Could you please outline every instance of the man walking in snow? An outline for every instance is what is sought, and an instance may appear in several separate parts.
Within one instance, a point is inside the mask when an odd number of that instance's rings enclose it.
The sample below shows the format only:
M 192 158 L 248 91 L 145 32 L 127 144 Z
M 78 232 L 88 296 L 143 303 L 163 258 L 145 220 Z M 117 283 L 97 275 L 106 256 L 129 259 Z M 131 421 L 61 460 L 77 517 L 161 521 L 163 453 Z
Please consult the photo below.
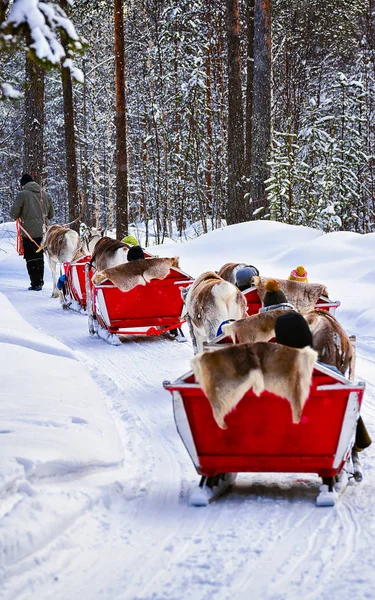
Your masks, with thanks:
M 24 257 L 30 279 L 30 285 L 29 290 L 39 291 L 43 288 L 44 264 L 43 251 L 37 252 L 42 241 L 44 225 L 47 225 L 47 219 L 51 219 L 54 215 L 54 209 L 50 195 L 42 190 L 29 174 L 24 174 L 21 179 L 21 186 L 22 190 L 17 194 L 15 201 L 11 209 L 10 214 L 13 219 L 20 219 L 22 228 L 21 231 L 24 250 Z

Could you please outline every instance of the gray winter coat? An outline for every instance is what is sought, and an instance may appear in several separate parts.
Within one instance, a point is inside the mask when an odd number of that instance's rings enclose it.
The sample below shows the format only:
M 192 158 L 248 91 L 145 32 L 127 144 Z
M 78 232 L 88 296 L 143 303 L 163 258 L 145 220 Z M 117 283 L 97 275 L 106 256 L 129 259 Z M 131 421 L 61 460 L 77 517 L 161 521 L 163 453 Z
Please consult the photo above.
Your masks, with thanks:
M 43 191 L 41 196 L 40 186 L 35 182 L 28 182 L 17 195 L 14 203 L 11 209 L 10 214 L 13 219 L 20 218 L 22 225 L 32 238 L 38 238 L 43 236 L 44 215 L 46 222 L 54 216 L 54 210 L 51 197 L 49 194 Z M 21 230 L 22 236 L 26 238 L 26 234 Z

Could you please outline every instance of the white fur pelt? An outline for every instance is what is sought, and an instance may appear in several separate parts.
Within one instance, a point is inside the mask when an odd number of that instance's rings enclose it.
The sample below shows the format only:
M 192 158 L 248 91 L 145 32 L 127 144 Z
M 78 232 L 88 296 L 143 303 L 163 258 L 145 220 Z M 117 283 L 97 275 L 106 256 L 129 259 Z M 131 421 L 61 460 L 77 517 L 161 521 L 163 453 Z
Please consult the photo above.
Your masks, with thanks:
M 237 320 L 246 316 L 246 300 L 240 291 L 232 284 L 224 280 L 213 272 L 205 272 L 199 276 L 183 295 L 186 307 L 186 311 L 195 352 L 203 350 L 203 341 L 210 341 L 215 338 L 219 327 L 223 322 L 229 319 L 233 319 Z
M 83 254 L 81 247 L 81 241 L 77 232 L 59 225 L 52 225 L 48 227 L 43 239 L 42 245 L 47 256 L 51 270 L 53 282 L 53 297 L 59 297 L 62 303 L 64 300 L 62 292 L 57 289 L 58 272 L 64 262 L 69 262 Z
M 220 428 L 226 429 L 225 416 L 231 412 L 250 388 L 257 397 L 265 390 L 287 399 L 291 405 L 293 423 L 299 423 L 304 405 L 309 395 L 313 370 L 317 357 L 317 353 L 309 347 L 299 350 L 276 344 L 259 342 L 255 344 L 241 344 L 199 354 L 192 359 L 192 366 L 196 379 L 210 402 L 215 420 Z

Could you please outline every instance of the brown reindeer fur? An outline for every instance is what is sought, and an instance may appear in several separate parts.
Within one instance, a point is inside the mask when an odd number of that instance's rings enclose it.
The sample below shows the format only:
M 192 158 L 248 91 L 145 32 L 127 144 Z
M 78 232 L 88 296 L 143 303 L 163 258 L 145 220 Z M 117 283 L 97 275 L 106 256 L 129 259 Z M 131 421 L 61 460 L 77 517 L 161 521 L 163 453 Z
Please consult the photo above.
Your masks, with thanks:
M 256 395 L 260 395 L 264 390 L 287 399 L 291 405 L 293 423 L 299 423 L 302 411 L 309 394 L 313 369 L 318 354 L 309 347 L 299 350 L 276 344 L 260 342 L 255 344 L 241 344 L 199 354 L 192 359 L 192 366 L 196 379 L 210 402 L 214 417 L 219 427 L 225 430 L 226 426 L 224 419 L 226 415 L 231 412 L 249 389 Z
M 127 244 L 114 239 L 107 236 L 103 236 L 97 243 L 95 247 L 94 252 L 92 256 L 91 263 L 94 264 L 97 270 L 100 271 L 105 268 L 107 264 L 108 256 L 112 256 L 117 250 L 122 249 L 124 250 L 124 262 L 130 246 Z
M 273 279 L 279 284 L 279 288 L 285 295 L 289 303 L 291 303 L 298 312 L 305 313 L 313 310 L 320 297 L 323 296 L 328 297 L 328 293 L 327 289 L 324 285 L 311 283 L 304 283 L 280 279 Z M 267 278 L 259 276 L 254 276 L 253 281 L 258 291 L 259 296 L 262 303 L 266 292 L 265 285 L 270 278 Z
M 108 279 L 123 292 L 129 291 L 138 285 L 144 285 L 153 279 L 164 279 L 168 274 L 172 266 L 178 268 L 178 257 L 172 258 L 152 258 L 142 259 L 122 264 L 96 273 L 93 278 L 93 283 L 97 284 Z
M 230 318 L 236 319 L 245 317 L 247 313 L 247 308 L 246 301 L 242 293 L 232 284 L 224 280 L 218 275 L 212 271 L 208 271 L 201 274 L 189 288 L 185 295 L 186 311 L 191 328 L 194 347 L 195 351 L 202 349 L 203 341 L 210 341 L 216 337 L 216 333 L 221 323 Z
M 49 255 L 58 258 L 63 256 L 67 248 L 67 238 L 66 234 L 72 235 L 72 230 L 67 228 L 57 224 L 49 226 L 45 234 L 43 246 Z M 75 254 L 77 254 L 80 247 L 80 241 L 77 233 L 77 245 L 75 249 Z M 70 260 L 75 257 L 73 255 Z M 83 255 L 83 251 L 81 254 Z
M 308 313 L 304 316 L 311 330 L 313 338 L 313 347 L 318 353 L 318 360 L 329 365 L 334 366 L 344 375 L 349 367 L 350 371 L 350 378 L 354 373 L 354 351 L 349 337 L 340 324 L 331 314 L 326 311 L 317 309 Z
M 223 325 L 222 329 L 224 334 L 231 337 L 233 342 L 238 344 L 247 343 L 264 342 L 268 341 L 275 336 L 275 323 L 278 317 L 285 314 L 286 310 L 280 310 L 276 309 L 271 311 L 256 314 L 243 319 L 238 320 L 234 322 Z
M 236 273 L 238 270 L 247 266 L 246 263 L 225 263 L 221 268 L 218 273 L 219 276 L 223 279 L 235 285 L 236 283 Z

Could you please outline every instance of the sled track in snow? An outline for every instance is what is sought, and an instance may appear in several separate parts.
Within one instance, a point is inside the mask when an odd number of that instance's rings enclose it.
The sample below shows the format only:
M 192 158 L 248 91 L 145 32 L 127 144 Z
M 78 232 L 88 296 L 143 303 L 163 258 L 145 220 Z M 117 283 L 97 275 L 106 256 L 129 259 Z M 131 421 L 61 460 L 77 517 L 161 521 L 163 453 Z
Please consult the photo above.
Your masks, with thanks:
M 76 352 L 102 390 L 122 440 L 125 460 L 121 474 L 125 479 L 108 488 L 108 506 L 96 505 L 82 513 L 60 536 L 38 552 L 39 566 L 32 559 L 25 564 L 27 581 L 40 599 L 64 600 L 68 597 L 113 598 L 130 600 L 181 600 L 188 587 L 190 596 L 196 600 L 228 600 L 233 598 L 279 600 L 299 599 L 303 588 L 304 600 L 329 599 L 341 587 L 340 598 L 361 598 L 361 578 L 370 576 L 373 557 L 368 553 L 374 533 L 367 526 L 372 513 L 371 498 L 375 491 L 369 463 L 375 452 L 370 448 L 365 464 L 365 482 L 348 488 L 335 508 L 317 508 L 314 502 L 318 487 L 318 478 L 269 475 L 245 475 L 238 478 L 232 493 L 204 509 L 189 508 L 186 503 L 189 484 L 198 479 L 175 429 L 170 398 L 161 385 L 163 379 L 172 379 L 188 370 L 192 353 L 190 344 L 180 344 L 162 339 L 126 339 L 121 347 L 111 347 L 102 340 L 88 337 L 86 317 L 59 309 L 57 302 L 43 296 L 29 302 L 26 311 L 17 289 L 7 288 L 5 292 L 24 317 L 36 326 L 65 343 Z M 359 373 L 370 368 L 366 363 L 375 363 L 373 354 L 358 347 Z M 370 383 L 363 416 L 375 416 L 373 401 L 375 387 Z M 65 585 L 50 586 L 55 571 L 64 576 Z M 89 551 L 81 554 L 74 543 L 78 536 L 84 540 Z M 354 585 L 355 594 L 345 595 L 347 581 Z M 30 588 L 25 587 L 18 599 L 26 598 Z M 95 589 L 97 594 L 86 596 Z M 145 537 L 149 542 L 145 549 Z

